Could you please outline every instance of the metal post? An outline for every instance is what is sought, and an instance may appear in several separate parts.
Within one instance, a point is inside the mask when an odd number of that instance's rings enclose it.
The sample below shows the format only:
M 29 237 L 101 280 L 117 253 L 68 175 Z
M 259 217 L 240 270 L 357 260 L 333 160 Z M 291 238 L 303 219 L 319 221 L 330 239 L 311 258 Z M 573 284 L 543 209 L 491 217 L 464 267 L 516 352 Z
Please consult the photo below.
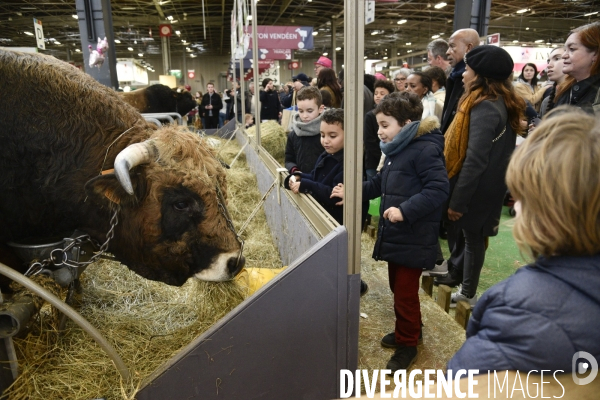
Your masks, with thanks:
M 337 17 L 332 17 L 331 22 L 331 27 L 332 37 L 331 41 L 332 53 L 332 67 L 334 71 L 338 72 L 337 69 L 337 49 L 336 51 L 337 45 L 336 35 L 337 21 Z
M 258 59 L 258 42 L 257 27 L 258 21 L 256 1 L 251 1 L 252 23 L 252 32 L 253 54 L 253 66 L 254 70 L 253 72 L 255 91 L 255 122 L 256 120 L 255 129 L 256 134 L 255 136 L 257 145 L 261 146 L 260 113 L 261 108 L 259 96 L 260 92 L 258 85 L 259 68 Z
M 473 0 L 456 0 L 455 5 L 454 12 L 453 31 L 461 29 L 470 28 L 471 9 L 472 9 Z
M 363 60 L 364 48 L 364 0 L 345 0 L 344 21 L 344 131 L 344 181 L 345 189 L 344 222 L 348 231 L 348 274 L 360 274 L 361 226 L 363 151 L 363 133 L 362 128 L 364 124 L 363 107 L 364 100 L 363 96 L 364 76 Z
M 161 49 L 163 61 L 163 75 L 168 75 L 170 67 L 169 59 L 168 48 L 167 44 L 168 38 L 162 35 L 161 40 Z

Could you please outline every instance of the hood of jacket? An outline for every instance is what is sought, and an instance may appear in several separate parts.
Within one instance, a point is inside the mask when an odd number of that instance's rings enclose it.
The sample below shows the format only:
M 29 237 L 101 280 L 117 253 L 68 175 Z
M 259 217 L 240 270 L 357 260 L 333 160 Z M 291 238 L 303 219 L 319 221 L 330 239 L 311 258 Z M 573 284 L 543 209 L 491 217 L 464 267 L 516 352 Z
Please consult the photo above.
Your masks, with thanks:
M 536 268 L 541 268 L 547 273 L 564 282 L 577 291 L 583 293 L 598 304 L 600 304 L 600 290 L 597 289 L 600 287 L 600 254 L 590 256 L 558 256 L 547 259 L 541 256 L 536 262 Z
M 307 122 L 301 122 L 300 115 L 296 113 L 293 120 L 293 129 L 297 136 L 315 136 L 320 134 L 321 115 L 311 121 Z

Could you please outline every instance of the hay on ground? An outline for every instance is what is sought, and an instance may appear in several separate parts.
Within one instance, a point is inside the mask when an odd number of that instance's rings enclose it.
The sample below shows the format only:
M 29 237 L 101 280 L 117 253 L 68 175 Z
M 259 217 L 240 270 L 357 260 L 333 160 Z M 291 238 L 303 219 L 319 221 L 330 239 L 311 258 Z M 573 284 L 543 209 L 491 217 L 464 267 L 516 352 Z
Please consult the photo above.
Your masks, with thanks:
M 272 157 L 276 160 L 283 166 L 285 161 L 285 149 L 287 141 L 287 135 L 283 127 L 275 120 L 269 120 L 262 123 L 260 127 L 261 131 L 261 146 L 266 149 Z M 256 126 L 248 128 L 247 132 L 248 136 L 254 138 L 256 131 Z

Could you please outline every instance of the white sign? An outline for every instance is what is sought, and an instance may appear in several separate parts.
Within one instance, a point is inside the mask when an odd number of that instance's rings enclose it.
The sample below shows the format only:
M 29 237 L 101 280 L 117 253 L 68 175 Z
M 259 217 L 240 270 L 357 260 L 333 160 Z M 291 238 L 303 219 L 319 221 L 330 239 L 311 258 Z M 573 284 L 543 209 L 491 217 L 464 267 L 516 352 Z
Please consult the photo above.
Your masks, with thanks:
M 375 18 L 375 0 L 369 0 L 365 1 L 365 25 L 374 22 Z
M 37 48 L 46 50 L 45 49 L 44 37 L 42 25 L 42 20 L 33 19 L 34 23 L 34 30 L 37 43 Z

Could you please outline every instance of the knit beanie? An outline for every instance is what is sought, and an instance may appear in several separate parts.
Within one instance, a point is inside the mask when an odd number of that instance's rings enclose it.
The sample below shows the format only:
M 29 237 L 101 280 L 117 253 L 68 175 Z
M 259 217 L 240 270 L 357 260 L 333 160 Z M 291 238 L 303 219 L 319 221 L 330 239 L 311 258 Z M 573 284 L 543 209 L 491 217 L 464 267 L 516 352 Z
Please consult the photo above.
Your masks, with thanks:
M 474 70 L 477 75 L 498 80 L 504 80 L 508 78 L 513 71 L 514 63 L 511 57 L 507 51 L 497 46 L 491 45 L 482 45 L 475 48 L 465 55 L 464 60 L 468 67 Z

